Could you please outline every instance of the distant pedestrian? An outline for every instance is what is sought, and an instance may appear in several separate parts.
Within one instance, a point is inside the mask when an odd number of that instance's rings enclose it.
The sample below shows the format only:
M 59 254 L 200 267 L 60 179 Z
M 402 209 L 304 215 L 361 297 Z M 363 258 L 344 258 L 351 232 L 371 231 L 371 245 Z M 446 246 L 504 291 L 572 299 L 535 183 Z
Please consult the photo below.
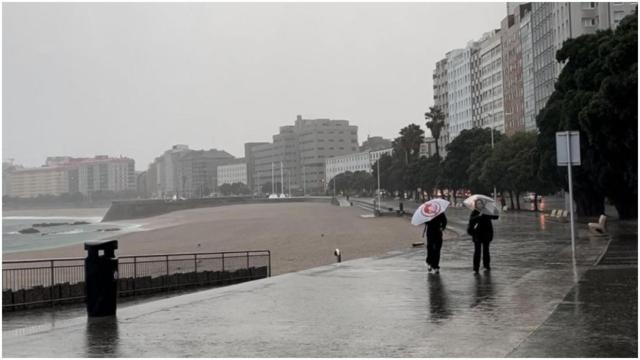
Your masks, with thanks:
M 475 201 L 475 207 L 470 216 L 467 232 L 471 235 L 474 243 L 473 268 L 474 272 L 477 274 L 479 270 L 481 256 L 482 258 L 483 266 L 488 271 L 491 269 L 490 264 L 490 256 L 489 245 L 493 238 L 493 228 L 491 220 L 498 219 L 498 215 L 492 215 L 482 214 L 482 210 L 486 206 L 482 200 L 479 199 Z
M 424 232 L 426 235 L 426 240 L 425 244 L 427 255 L 425 260 L 427 264 L 429 272 L 434 271 L 439 274 L 440 253 L 443 240 L 443 232 L 447 225 L 447 218 L 443 212 L 430 221 L 425 223 L 425 228 Z

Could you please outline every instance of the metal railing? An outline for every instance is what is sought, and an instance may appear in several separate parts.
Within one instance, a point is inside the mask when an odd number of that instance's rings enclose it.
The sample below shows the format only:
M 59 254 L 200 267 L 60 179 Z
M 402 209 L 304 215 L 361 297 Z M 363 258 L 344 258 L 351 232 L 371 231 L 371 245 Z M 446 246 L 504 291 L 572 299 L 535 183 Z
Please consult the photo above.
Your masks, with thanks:
M 186 287 L 228 284 L 271 276 L 271 255 L 269 250 L 227 252 L 157 254 L 129 256 L 119 256 L 118 275 L 119 296 L 128 296 Z M 18 260 L 4 261 L 2 271 L 3 309 L 29 305 L 77 301 L 84 298 L 84 283 L 85 279 L 84 258 L 56 258 L 52 259 Z

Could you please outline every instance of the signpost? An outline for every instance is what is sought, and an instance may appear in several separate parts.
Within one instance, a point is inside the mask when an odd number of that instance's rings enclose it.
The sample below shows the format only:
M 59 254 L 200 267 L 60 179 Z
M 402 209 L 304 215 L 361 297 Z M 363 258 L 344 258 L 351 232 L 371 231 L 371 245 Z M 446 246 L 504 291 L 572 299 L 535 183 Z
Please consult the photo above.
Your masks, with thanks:
M 572 166 L 577 165 L 581 165 L 580 152 L 580 140 L 578 131 L 555 132 L 556 134 L 557 166 L 567 166 L 568 170 L 569 198 L 569 209 L 571 233 L 572 249 L 575 262 L 575 233 L 574 226 L 573 203 L 572 170 Z

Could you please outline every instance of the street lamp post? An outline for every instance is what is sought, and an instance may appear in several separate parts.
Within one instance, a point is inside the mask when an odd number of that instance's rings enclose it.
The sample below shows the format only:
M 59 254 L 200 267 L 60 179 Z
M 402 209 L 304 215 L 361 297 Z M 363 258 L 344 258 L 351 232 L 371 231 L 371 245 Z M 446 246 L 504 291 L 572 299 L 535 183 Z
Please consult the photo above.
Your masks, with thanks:
M 306 196 L 306 168 L 307 167 L 303 166 L 303 196 Z
M 492 151 L 494 148 L 494 139 L 493 128 L 493 124 L 491 127 L 491 145 Z M 494 195 L 494 203 L 497 203 L 497 192 L 495 184 L 494 185 L 493 191 Z
M 377 196 L 378 200 L 377 202 L 378 212 L 380 209 L 380 171 L 379 164 L 380 158 L 378 158 L 377 165 Z
M 336 176 L 334 176 L 333 179 L 333 195 L 335 199 L 336 196 Z

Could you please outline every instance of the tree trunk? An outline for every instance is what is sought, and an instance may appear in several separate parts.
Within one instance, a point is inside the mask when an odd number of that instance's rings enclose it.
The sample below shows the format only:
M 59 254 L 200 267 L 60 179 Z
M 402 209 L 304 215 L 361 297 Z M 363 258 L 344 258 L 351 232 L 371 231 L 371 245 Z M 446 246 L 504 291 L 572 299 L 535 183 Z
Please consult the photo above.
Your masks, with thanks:
M 513 197 L 513 193 L 510 189 L 509 191 L 510 201 L 510 207 L 511 209 L 515 209 Z
M 539 211 L 537 201 L 538 203 L 538 196 L 536 192 L 534 195 L 534 212 L 538 212 Z
M 515 193 L 516 201 L 517 210 L 519 211 L 521 210 L 520 201 L 520 192 L 516 191 Z
M 587 194 L 583 192 L 574 192 L 574 199 L 576 207 L 575 212 L 576 210 L 577 215 L 583 217 L 597 217 L 604 213 L 604 196 L 597 194 Z
M 619 215 L 619 220 L 624 220 L 637 219 L 638 217 L 637 195 L 633 196 L 615 201 L 614 205 Z

